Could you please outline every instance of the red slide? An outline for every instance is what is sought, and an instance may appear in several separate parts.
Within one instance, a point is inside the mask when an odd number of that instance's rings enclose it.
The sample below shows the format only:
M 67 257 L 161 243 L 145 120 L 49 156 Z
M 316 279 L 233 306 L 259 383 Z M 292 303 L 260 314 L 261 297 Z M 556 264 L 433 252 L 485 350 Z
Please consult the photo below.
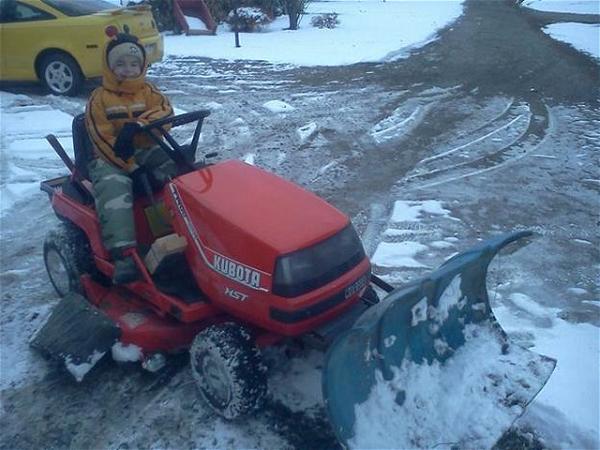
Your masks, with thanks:
M 208 8 L 203 0 L 174 0 L 173 5 L 174 14 L 177 21 L 186 35 L 215 35 L 217 26 Z M 199 18 L 204 24 L 206 29 L 191 28 L 185 16 Z

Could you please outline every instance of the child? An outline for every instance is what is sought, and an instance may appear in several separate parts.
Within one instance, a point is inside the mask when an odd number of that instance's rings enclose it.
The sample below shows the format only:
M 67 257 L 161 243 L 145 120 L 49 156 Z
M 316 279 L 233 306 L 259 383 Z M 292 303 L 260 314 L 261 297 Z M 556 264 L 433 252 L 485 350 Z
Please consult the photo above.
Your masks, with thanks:
M 102 85 L 93 92 L 86 106 L 86 126 L 94 147 L 94 157 L 88 165 L 91 180 L 93 184 L 96 210 L 100 221 L 103 243 L 115 261 L 114 284 L 128 283 L 137 280 L 140 275 L 129 251 L 137 246 L 134 226 L 132 180 L 143 169 L 162 185 L 177 174 L 177 169 L 170 157 L 145 134 L 135 134 L 141 126 L 173 114 L 173 110 L 167 98 L 151 84 L 144 80 L 147 67 L 145 51 L 135 36 L 120 33 L 106 45 L 104 56 L 104 68 Z

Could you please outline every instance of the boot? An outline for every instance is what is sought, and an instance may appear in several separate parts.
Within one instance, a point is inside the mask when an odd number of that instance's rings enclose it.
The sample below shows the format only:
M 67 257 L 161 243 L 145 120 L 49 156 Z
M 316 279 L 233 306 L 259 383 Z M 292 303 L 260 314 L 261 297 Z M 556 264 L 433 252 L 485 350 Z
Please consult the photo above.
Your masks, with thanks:
M 111 251 L 114 262 L 114 270 L 112 278 L 112 282 L 117 285 L 127 284 L 139 280 L 141 275 L 134 260 L 131 256 L 124 256 L 122 250 Z

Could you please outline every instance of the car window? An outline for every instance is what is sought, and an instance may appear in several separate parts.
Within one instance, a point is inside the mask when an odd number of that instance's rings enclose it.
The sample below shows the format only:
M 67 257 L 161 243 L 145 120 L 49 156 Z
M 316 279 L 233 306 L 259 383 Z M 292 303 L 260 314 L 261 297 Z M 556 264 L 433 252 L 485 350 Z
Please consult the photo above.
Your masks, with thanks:
M 43 20 L 54 19 L 54 16 L 46 12 L 29 5 L 13 0 L 0 0 L 0 23 L 22 22 Z
M 91 14 L 102 11 L 112 9 L 116 9 L 119 7 L 114 4 L 103 0 L 81 0 L 77 1 L 71 0 L 41 0 L 46 4 L 54 8 L 67 16 L 79 16 Z

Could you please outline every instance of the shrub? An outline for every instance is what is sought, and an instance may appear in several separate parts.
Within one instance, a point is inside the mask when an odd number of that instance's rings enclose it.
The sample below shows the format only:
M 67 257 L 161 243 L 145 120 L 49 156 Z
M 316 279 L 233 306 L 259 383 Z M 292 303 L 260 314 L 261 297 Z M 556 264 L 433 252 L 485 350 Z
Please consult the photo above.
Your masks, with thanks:
M 213 18 L 218 24 L 226 20 L 229 12 L 236 7 L 255 7 L 260 9 L 268 16 L 272 19 L 277 16 L 283 14 L 282 0 L 205 0 L 206 5 L 210 11 Z
M 234 10 L 230 11 L 225 21 L 229 25 L 232 30 L 236 30 L 242 32 L 250 32 L 258 30 L 264 25 L 270 22 L 269 17 L 261 9 L 254 7 L 241 7 Z
M 337 18 L 339 14 L 335 13 L 329 13 L 323 14 L 316 16 L 311 17 L 311 23 L 313 27 L 333 29 L 339 24 L 339 20 Z

